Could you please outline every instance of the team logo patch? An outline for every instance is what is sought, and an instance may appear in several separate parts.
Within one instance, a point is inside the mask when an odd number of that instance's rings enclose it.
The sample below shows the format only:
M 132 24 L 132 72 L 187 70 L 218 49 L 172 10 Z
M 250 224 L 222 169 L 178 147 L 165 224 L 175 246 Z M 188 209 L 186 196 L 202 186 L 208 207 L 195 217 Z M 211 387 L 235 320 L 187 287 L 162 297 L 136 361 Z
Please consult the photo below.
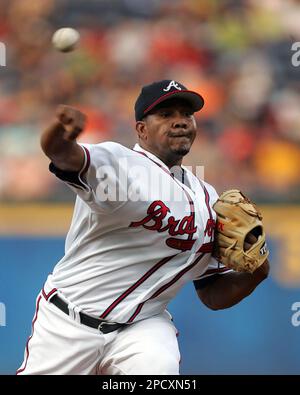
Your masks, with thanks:
M 178 90 L 180 91 L 182 90 L 180 86 L 179 87 L 178 83 L 173 80 L 172 80 L 167 87 L 162 90 L 166 92 L 171 91 L 169 90 L 173 87 Z

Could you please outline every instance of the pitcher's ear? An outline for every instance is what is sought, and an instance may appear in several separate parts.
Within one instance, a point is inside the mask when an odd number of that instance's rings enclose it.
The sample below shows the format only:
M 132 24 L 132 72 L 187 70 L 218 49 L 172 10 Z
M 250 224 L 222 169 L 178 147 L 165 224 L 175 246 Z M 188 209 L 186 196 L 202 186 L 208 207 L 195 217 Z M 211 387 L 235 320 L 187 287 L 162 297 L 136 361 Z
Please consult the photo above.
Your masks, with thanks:
M 139 121 L 137 122 L 136 123 L 136 129 L 138 136 L 141 140 L 147 141 L 147 126 L 145 122 L 143 121 Z

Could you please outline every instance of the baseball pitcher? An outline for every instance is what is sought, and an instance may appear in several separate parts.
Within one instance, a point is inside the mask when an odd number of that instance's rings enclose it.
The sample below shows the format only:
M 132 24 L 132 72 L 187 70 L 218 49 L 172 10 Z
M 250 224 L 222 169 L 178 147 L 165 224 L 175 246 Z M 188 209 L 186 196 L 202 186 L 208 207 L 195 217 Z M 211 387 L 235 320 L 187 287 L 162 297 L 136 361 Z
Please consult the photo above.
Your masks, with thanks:
M 261 215 L 255 206 L 238 190 L 228 191 L 219 197 L 212 186 L 197 177 L 182 164 L 183 157 L 188 154 L 196 136 L 197 130 L 194 114 L 204 106 L 202 95 L 188 89 L 178 81 L 164 80 L 143 87 L 135 103 L 137 142 L 132 150 L 114 142 L 95 144 L 79 144 L 76 140 L 85 128 L 86 117 L 79 110 L 63 105 L 59 106 L 54 120 L 42 134 L 41 147 L 51 162 L 49 168 L 52 173 L 70 187 L 77 194 L 72 221 L 65 243 L 65 254 L 48 277 L 36 301 L 36 310 L 32 324 L 32 332 L 25 347 L 24 360 L 17 373 L 22 375 L 43 374 L 136 375 L 140 374 L 165 375 L 178 375 L 180 356 L 174 323 L 167 309 L 168 303 L 188 281 L 193 281 L 198 296 L 205 305 L 214 310 L 228 308 L 245 298 L 267 277 L 269 269 L 267 249 Z

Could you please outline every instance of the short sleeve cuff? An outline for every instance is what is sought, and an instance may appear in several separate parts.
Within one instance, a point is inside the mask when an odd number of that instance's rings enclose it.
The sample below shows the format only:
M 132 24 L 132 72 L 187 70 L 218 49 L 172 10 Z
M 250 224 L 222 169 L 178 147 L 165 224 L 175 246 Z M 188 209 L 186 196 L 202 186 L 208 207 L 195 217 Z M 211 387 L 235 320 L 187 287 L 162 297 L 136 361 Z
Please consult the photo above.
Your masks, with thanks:
M 90 154 L 88 149 L 84 145 L 80 145 L 84 152 L 84 163 L 80 171 L 68 171 L 62 170 L 55 166 L 52 161 L 49 166 L 49 171 L 54 174 L 56 177 L 74 187 L 86 191 L 90 189 L 88 184 L 86 183 L 84 179 L 90 165 Z

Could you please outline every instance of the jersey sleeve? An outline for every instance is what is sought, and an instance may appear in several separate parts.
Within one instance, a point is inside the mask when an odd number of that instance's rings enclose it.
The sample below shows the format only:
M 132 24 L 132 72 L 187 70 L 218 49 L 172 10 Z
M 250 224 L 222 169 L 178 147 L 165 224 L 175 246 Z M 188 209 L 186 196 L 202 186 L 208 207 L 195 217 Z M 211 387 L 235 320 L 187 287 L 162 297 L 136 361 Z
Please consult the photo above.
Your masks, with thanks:
M 118 168 L 118 161 L 122 156 L 122 145 L 115 143 L 108 142 L 97 144 L 80 144 L 84 154 L 84 163 L 80 171 L 72 172 L 62 170 L 57 167 L 51 162 L 48 169 L 57 177 L 64 182 L 84 201 L 95 211 L 113 211 L 125 202 L 119 200 L 120 191 L 127 184 L 123 177 L 119 177 Z

